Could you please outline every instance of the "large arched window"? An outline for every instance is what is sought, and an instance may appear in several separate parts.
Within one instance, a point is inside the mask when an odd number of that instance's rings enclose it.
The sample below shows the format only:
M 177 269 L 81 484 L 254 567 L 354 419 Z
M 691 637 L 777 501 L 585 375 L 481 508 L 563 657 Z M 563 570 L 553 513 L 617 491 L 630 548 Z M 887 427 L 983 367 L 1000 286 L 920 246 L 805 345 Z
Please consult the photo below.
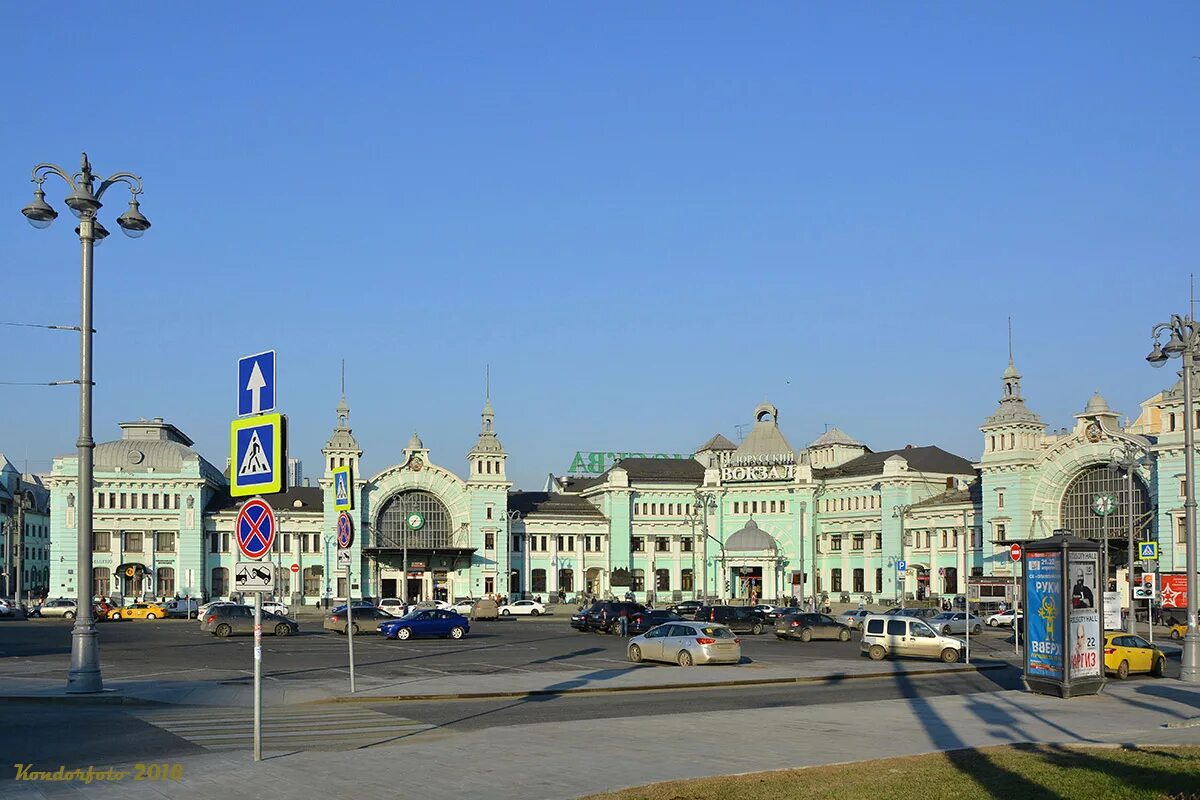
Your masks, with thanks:
M 438 497 L 427 491 L 415 490 L 397 494 L 387 501 L 380 512 L 375 530 L 375 547 L 403 548 L 407 537 L 407 546 L 411 549 L 433 549 L 451 547 L 452 521 L 450 513 Z M 420 514 L 420 527 L 414 529 L 410 524 L 410 517 Z
M 1112 470 L 1106 465 L 1096 465 L 1083 470 L 1074 478 L 1064 494 L 1061 506 L 1061 526 L 1071 530 L 1074 535 L 1089 538 L 1101 538 L 1106 519 L 1093 511 L 1093 503 L 1098 495 L 1113 495 L 1117 500 L 1117 509 L 1107 517 L 1107 526 L 1110 537 L 1122 536 L 1127 532 L 1131 510 L 1135 524 L 1141 526 L 1145 524 L 1150 506 L 1148 493 L 1140 478 L 1135 473 L 1132 501 L 1129 496 L 1127 479 L 1123 473 Z

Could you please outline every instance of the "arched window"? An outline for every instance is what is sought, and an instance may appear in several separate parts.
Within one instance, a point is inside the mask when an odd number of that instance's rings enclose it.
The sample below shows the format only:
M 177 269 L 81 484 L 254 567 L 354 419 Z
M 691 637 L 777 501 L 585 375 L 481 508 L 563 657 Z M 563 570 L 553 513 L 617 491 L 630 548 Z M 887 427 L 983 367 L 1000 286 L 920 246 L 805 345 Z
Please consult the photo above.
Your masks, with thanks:
M 1093 503 L 1098 495 L 1113 495 L 1117 500 L 1117 509 L 1106 518 L 1111 541 L 1127 532 L 1131 511 L 1135 524 L 1144 525 L 1148 523 L 1146 515 L 1150 508 L 1148 492 L 1140 477 L 1135 474 L 1133 497 L 1129 498 L 1128 483 L 1124 473 L 1111 470 L 1107 465 L 1097 465 L 1082 470 L 1071 482 L 1064 494 L 1061 506 L 1061 526 L 1069 529 L 1077 536 L 1098 539 L 1102 537 L 1105 518 L 1093 512 Z
M 573 581 L 573 569 L 565 568 L 559 570 L 558 581 L 558 586 L 561 591 L 570 592 L 574 592 Z
M 655 572 L 655 592 L 667 592 L 671 590 L 670 569 L 657 569 Z
M 175 584 L 175 572 L 174 568 L 168 567 L 162 567 L 157 569 L 157 577 L 156 596 L 161 597 L 172 597 L 175 593 L 176 589 Z
M 321 580 L 323 576 L 323 566 L 318 565 L 305 568 L 303 572 L 303 592 L 305 596 L 314 597 L 321 595 Z
M 535 593 L 543 593 L 547 591 L 546 586 L 546 570 L 541 568 L 531 570 L 531 591 Z
M 216 567 L 211 570 L 210 593 L 210 598 L 224 597 L 228 595 L 229 586 L 228 583 L 228 569 L 223 567 Z
M 396 494 L 384 504 L 375 527 L 375 547 L 403 548 L 406 538 L 409 549 L 433 549 L 451 546 L 452 518 L 446 507 L 438 497 L 427 491 L 415 490 Z M 414 529 L 409 526 L 408 517 L 418 512 L 423 520 L 421 527 Z

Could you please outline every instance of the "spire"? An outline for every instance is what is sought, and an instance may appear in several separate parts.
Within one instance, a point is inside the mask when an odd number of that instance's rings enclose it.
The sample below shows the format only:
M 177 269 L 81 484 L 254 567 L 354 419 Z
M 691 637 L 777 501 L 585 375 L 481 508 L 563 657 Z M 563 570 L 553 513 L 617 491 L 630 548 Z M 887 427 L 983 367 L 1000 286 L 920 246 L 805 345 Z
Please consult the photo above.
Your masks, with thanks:
M 1026 406 L 1021 393 L 1021 374 L 1015 365 L 1013 355 L 1012 324 L 1010 316 L 1008 322 L 1008 364 L 1002 375 L 1003 388 L 997 411 L 984 422 L 985 426 L 1019 422 L 1041 423 L 1040 417 Z
M 325 450 L 342 451 L 354 451 L 361 456 L 361 450 L 358 443 L 352 434 L 349 421 L 350 410 L 345 393 L 345 368 L 343 359 L 341 374 L 341 396 L 336 408 L 336 424 L 332 435 L 326 444 Z
M 505 452 L 494 431 L 494 413 L 490 398 L 490 378 L 485 389 L 485 404 L 481 416 L 481 431 L 477 442 L 469 454 L 499 454 Z

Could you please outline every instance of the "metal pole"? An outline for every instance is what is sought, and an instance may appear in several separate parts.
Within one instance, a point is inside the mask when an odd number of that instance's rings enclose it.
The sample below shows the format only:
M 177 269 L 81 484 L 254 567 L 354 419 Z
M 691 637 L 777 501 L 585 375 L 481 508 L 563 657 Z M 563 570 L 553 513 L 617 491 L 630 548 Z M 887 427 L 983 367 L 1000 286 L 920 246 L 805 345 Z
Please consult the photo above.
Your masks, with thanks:
M 254 680 L 253 705 L 253 761 L 262 761 L 262 699 L 261 692 L 262 670 L 262 649 L 261 645 L 262 631 L 262 620 L 261 616 L 262 602 L 262 593 L 256 591 L 254 609 Z
M 1108 523 L 1111 512 L 1111 508 L 1109 513 L 1104 515 L 1102 521 L 1102 548 L 1100 562 L 1100 581 L 1101 601 L 1103 601 L 1103 595 L 1107 590 L 1108 582 L 1107 578 L 1108 558 Z M 1103 620 L 1101 620 L 1101 630 L 1103 633 Z M 1101 612 L 1103 609 L 1103 602 L 1101 602 Z
M 14 539 L 16 550 L 15 584 L 16 588 L 15 599 L 18 606 L 22 608 L 23 574 L 25 566 L 24 549 L 24 495 L 21 491 L 18 477 L 17 492 L 14 499 L 15 503 L 15 534 Z
M 805 593 L 805 583 L 806 579 L 805 562 L 804 531 L 804 526 L 806 507 L 806 503 L 802 501 L 799 505 L 798 540 L 799 558 L 801 577 L 800 594 L 802 597 Z
M 352 614 L 352 609 L 353 605 L 352 601 L 351 582 L 351 570 L 348 565 L 345 571 L 346 575 L 347 589 L 347 628 L 346 630 L 348 643 L 349 657 L 350 691 L 352 695 L 356 690 L 355 683 L 354 658 L 353 640 L 354 628 Z
M 76 617 L 72 632 L 72 649 L 67 688 L 68 693 L 94 693 L 102 691 L 103 684 L 99 660 L 97 636 L 92 606 L 93 472 L 94 441 L 92 436 L 92 368 L 93 292 L 93 255 L 95 220 L 91 213 L 87 213 L 80 219 L 81 263 L 80 384 L 78 455 L 77 560 L 76 576 L 77 592 Z M 91 173 L 85 169 L 82 177 L 90 191 Z
M 1185 547 L 1187 579 L 1187 626 L 1183 644 L 1181 679 L 1193 683 L 1200 682 L 1200 632 L 1197 628 L 1198 591 L 1197 583 L 1197 549 L 1194 441 L 1195 414 L 1192 391 L 1192 374 L 1194 357 L 1195 337 L 1189 335 L 1189 340 L 1183 352 L 1183 383 L 1185 407 L 1184 420 L 1185 444 L 1185 474 L 1186 488 L 1185 511 L 1186 540 Z
M 1016 586 L 1016 595 L 1014 599 L 1014 607 L 1017 606 L 1024 594 L 1022 589 L 1023 569 L 1024 554 L 1022 552 L 1022 558 L 1017 561 L 1017 568 L 1018 582 Z M 1014 608 L 1013 630 L 1014 636 L 1014 655 L 1019 655 L 1019 637 L 1017 616 L 1016 609 Z M 1021 616 L 1023 618 L 1026 611 L 1023 605 L 1021 605 Z
M 897 570 L 896 580 L 900 603 L 901 610 L 905 610 L 905 603 L 907 568 L 903 573 L 905 582 L 901 585 L 901 572 Z M 899 514 L 900 522 L 900 536 L 899 540 L 900 562 L 904 562 L 905 538 L 905 513 L 902 509 Z M 968 600 L 967 607 L 969 614 L 969 602 Z

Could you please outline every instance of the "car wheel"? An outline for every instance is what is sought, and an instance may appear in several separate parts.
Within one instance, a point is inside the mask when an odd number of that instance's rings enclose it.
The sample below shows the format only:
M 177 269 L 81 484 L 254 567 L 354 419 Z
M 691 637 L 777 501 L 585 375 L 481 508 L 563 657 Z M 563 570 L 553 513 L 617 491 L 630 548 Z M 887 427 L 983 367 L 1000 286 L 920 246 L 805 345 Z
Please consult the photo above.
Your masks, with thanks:
M 531 616 L 538 616 L 540 612 L 536 609 L 532 609 L 530 613 Z
M 880 645 L 872 645 L 868 651 L 868 654 L 871 659 L 876 661 L 883 660 L 886 655 L 885 649 Z
M 150 620 L 156 619 L 156 615 L 153 613 L 147 613 L 145 619 Z
M 629 660 L 635 663 L 641 663 L 643 659 L 641 648 L 637 644 L 629 646 L 628 655 Z
M 692 655 L 688 651 L 684 650 L 679 652 L 677 659 L 678 665 L 682 667 L 691 667 L 694 663 Z
M 1178 640 L 1182 638 L 1178 630 L 1172 630 L 1171 635 L 1170 633 L 1170 638 L 1174 640 Z
M 998 621 L 994 619 L 989 619 L 987 623 L 990 627 L 998 627 Z
M 806 628 L 800 632 L 800 640 L 803 642 L 809 642 L 812 638 L 812 634 L 811 630 Z
M 949 635 L 951 632 L 951 628 L 949 625 L 945 625 L 944 627 L 943 625 L 942 631 L 943 635 Z
M 74 619 L 76 615 L 74 611 L 65 612 L 64 617 L 67 619 Z M 1179 638 L 1173 634 L 1172 634 L 1174 638 Z
M 402 628 L 397 631 L 396 638 L 403 640 L 407 640 L 412 637 L 412 633 L 411 629 L 407 628 Z
M 360 631 L 359 627 L 357 623 L 353 623 L 350 627 L 351 631 L 354 635 L 358 635 Z
M 284 623 L 278 623 L 274 629 L 274 635 L 278 637 L 284 637 L 290 635 L 290 627 Z
M 761 623 L 757 623 L 752 626 L 751 631 L 752 635 L 758 635 L 762 633 L 763 629 L 763 625 Z
M 1152 677 L 1159 678 L 1163 677 L 1165 666 L 1165 659 L 1161 658 L 1157 658 L 1154 662 L 1150 673 Z
M 1129 674 L 1129 665 L 1127 661 L 1123 660 L 1118 667 L 1116 674 L 1118 678 L 1123 680 L 1127 678 Z
M 844 629 L 839 632 L 839 640 L 843 642 L 849 641 L 851 637 L 850 631 Z
M 122 618 L 120 613 L 118 611 L 117 613 L 114 613 L 109 617 L 114 620 L 119 620 Z
M 221 638 L 227 638 L 232 632 L 231 626 L 227 624 L 221 624 L 214 630 L 215 635 Z
M 502 617 L 503 616 L 510 616 L 510 611 L 506 609 L 501 612 Z
M 972 632 L 976 634 L 980 634 L 982 631 L 982 626 L 978 624 L 976 624 L 973 629 Z
M 940 653 L 941 660 L 946 663 L 956 663 L 959 659 L 959 651 L 952 648 L 946 648 Z
M 450 638 L 457 640 L 462 639 L 465 634 L 464 628 L 458 626 L 454 626 L 450 631 Z

